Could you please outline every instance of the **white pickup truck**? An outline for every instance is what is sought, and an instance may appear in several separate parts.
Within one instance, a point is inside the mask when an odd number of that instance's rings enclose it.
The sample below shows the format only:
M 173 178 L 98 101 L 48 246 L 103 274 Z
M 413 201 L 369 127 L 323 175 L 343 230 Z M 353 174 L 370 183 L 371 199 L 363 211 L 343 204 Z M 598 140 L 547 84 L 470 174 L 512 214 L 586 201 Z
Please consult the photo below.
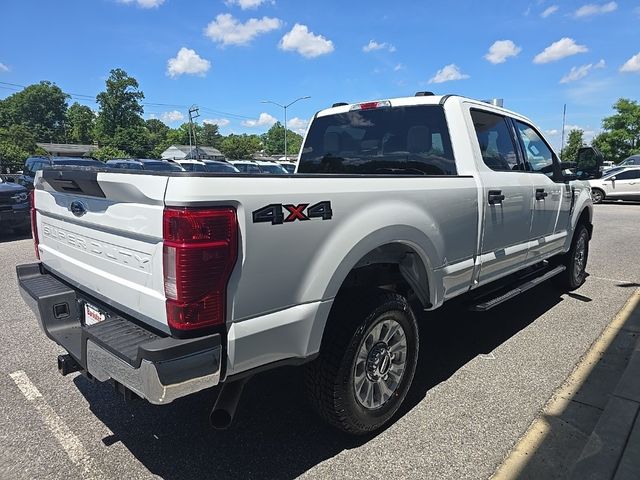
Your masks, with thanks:
M 120 390 L 159 405 L 215 385 L 222 385 L 210 418 L 215 427 L 230 425 L 244 382 L 254 373 L 277 366 L 305 364 L 311 402 L 322 416 L 337 428 L 356 434 L 377 430 L 390 421 L 403 401 L 413 380 L 419 348 L 415 309 L 432 311 L 448 300 L 465 294 L 471 310 L 486 310 L 554 276 L 561 288 L 574 289 L 583 283 L 593 220 L 589 187 L 565 169 L 538 129 L 525 117 L 487 103 L 457 96 L 438 96 L 425 92 L 413 97 L 334 106 L 316 114 L 306 134 L 296 174 L 284 176 L 184 172 L 110 171 L 90 168 L 46 169 L 36 174 L 31 216 L 38 262 L 17 267 L 20 289 L 47 335 L 69 352 L 57 359 L 62 374 L 78 371 L 100 381 L 112 381 Z M 595 153 L 587 149 L 582 154 L 596 170 Z

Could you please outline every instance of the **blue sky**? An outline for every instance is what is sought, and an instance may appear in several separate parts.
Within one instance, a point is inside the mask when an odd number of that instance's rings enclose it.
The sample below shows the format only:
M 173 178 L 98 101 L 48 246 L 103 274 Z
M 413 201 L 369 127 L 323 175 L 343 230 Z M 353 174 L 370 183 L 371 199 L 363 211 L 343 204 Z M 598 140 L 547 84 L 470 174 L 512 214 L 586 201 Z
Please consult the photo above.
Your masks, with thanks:
M 502 0 L 427 2 L 397 0 L 390 1 L 200 0 L 2 0 L 0 15 L 4 20 L 0 33 L 0 84 L 0 99 L 14 92 L 7 83 L 23 85 L 49 79 L 77 97 L 72 99 L 96 108 L 90 98 L 103 89 L 109 70 L 120 66 L 137 79 L 146 96 L 145 116 L 162 118 L 174 127 L 183 121 L 189 104 L 200 105 L 201 120 L 218 120 L 224 132 L 264 132 L 276 118 L 282 121 L 282 109 L 259 102 L 268 99 L 284 104 L 306 94 L 312 97 L 289 108 L 290 129 L 302 129 L 314 112 L 337 102 L 412 95 L 419 90 L 461 94 L 477 98 L 504 97 L 506 107 L 527 115 L 546 131 L 551 142 L 559 146 L 563 103 L 567 104 L 567 124 L 585 129 L 589 138 L 600 128 L 600 118 L 611 113 L 611 106 L 618 97 L 640 98 L 640 1 L 607 2 L 536 0 L 528 1 Z

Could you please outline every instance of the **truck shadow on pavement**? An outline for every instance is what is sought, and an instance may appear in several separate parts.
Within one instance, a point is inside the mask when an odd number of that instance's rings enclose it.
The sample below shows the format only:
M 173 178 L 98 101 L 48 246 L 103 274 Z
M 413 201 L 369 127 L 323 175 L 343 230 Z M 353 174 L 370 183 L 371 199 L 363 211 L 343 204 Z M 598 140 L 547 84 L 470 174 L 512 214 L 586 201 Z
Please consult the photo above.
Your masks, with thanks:
M 82 376 L 74 378 L 77 387 L 90 403 L 92 411 L 114 434 L 102 440 L 108 446 L 120 441 L 150 472 L 167 479 L 218 478 L 294 478 L 344 450 L 361 446 L 373 437 L 352 437 L 337 431 L 323 423 L 308 406 L 303 389 L 302 368 L 285 367 L 255 376 L 246 386 L 234 424 L 229 430 L 222 432 L 212 430 L 208 423 L 208 415 L 216 396 L 215 390 L 205 391 L 164 406 L 155 406 L 143 401 L 125 403 L 108 384 L 92 383 Z M 421 348 L 415 380 L 399 416 L 403 416 L 424 399 L 428 390 L 448 378 L 479 354 L 487 354 L 526 327 L 562 300 L 561 296 L 549 286 L 542 285 L 518 297 L 517 301 L 509 302 L 486 313 L 469 313 L 461 303 L 447 305 L 438 311 L 421 314 Z
M 15 231 L 11 229 L 2 227 L 0 230 L 0 244 L 10 242 L 27 239 L 31 238 L 31 232 L 21 232 Z

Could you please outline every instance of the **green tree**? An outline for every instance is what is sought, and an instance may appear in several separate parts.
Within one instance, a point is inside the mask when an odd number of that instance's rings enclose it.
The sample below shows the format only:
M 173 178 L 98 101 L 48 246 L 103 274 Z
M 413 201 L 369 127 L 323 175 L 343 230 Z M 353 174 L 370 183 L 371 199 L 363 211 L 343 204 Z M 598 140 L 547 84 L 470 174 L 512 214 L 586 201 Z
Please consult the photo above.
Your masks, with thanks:
M 91 156 L 99 160 L 104 161 L 119 158 L 130 158 L 130 155 L 127 154 L 127 152 L 121 150 L 110 146 L 104 146 L 93 151 Z
M 36 138 L 31 129 L 25 125 L 19 124 L 14 124 L 5 129 L 0 129 L 0 141 L 9 143 L 24 151 L 31 153 L 36 150 Z
M 150 142 L 150 149 L 149 156 L 153 158 L 160 158 L 161 154 L 169 146 L 167 138 L 170 128 L 159 119 L 149 119 L 144 123 L 149 132 Z
M 119 126 L 113 136 L 105 145 L 122 150 L 134 157 L 139 158 L 145 158 L 150 156 L 152 150 L 151 135 L 146 126 L 141 125 L 124 128 Z
M 265 152 L 269 155 L 280 155 L 284 154 L 285 148 L 284 135 L 285 131 L 284 127 L 280 122 L 276 122 L 266 133 L 262 135 L 262 140 L 265 147 Z M 303 138 L 302 136 L 288 129 L 287 130 L 287 155 L 298 153 L 301 147 Z
M 560 153 L 561 161 L 568 162 L 572 162 L 576 160 L 578 149 L 585 145 L 583 137 L 584 132 L 580 129 L 572 129 L 569 133 L 567 143 Z
M 640 105 L 637 101 L 621 98 L 613 106 L 616 113 L 603 119 L 602 125 L 604 131 L 595 137 L 592 144 L 601 150 L 606 160 L 612 160 L 617 163 L 629 156 L 635 153 L 640 153 Z
M 26 159 L 29 155 L 29 152 L 10 142 L 2 140 L 0 140 L 0 172 L 5 173 L 8 168 L 10 172 L 16 172 L 22 168 Z
M 216 124 L 204 123 L 202 127 L 202 131 L 198 138 L 198 144 L 205 146 L 210 146 L 218 149 L 223 138 L 219 131 L 219 126 Z
M 126 129 L 143 125 L 143 108 L 140 102 L 144 97 L 144 93 L 139 89 L 139 85 L 136 79 L 130 76 L 123 69 L 112 69 L 106 83 L 106 90 L 97 95 L 96 100 L 99 106 L 99 111 L 96 123 L 96 132 L 99 140 L 103 143 L 107 143 L 115 135 L 118 128 Z
M 21 91 L 13 94 L 0 102 L 0 128 L 7 128 L 17 124 L 26 126 L 33 134 L 37 141 L 49 142 L 64 141 L 64 135 L 68 96 L 56 85 L 46 80 L 39 83 L 28 86 Z
M 67 111 L 67 126 L 66 131 L 67 137 L 67 141 L 74 143 L 89 144 L 93 142 L 93 137 L 95 122 L 95 116 L 93 111 L 88 107 L 75 102 L 71 105 Z
M 244 159 L 251 158 L 252 155 L 260 150 L 262 146 L 260 139 L 257 135 L 250 135 L 244 134 L 240 135 L 232 134 L 223 139 L 220 145 L 220 149 L 225 156 L 230 159 Z

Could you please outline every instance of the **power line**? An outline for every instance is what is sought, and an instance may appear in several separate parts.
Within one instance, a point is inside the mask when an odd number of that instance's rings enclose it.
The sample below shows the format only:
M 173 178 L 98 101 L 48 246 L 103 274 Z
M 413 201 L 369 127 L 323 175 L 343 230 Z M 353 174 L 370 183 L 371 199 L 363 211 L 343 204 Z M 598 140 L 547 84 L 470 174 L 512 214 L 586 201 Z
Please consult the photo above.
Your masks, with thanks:
M 217 115 L 222 115 L 232 117 L 235 119 L 253 119 L 253 117 L 214 109 L 207 107 L 200 107 L 201 110 Z M 144 103 L 144 101 L 139 103 L 144 106 L 159 107 L 178 108 L 187 110 L 191 107 L 188 105 L 153 102 L 150 101 Z M 72 98 L 85 101 L 90 101 L 95 104 L 97 103 L 94 96 L 70 92 L 64 92 Z M 7 82 L 0 82 L 0 88 L 17 91 L 21 88 L 25 88 L 28 86 Z

